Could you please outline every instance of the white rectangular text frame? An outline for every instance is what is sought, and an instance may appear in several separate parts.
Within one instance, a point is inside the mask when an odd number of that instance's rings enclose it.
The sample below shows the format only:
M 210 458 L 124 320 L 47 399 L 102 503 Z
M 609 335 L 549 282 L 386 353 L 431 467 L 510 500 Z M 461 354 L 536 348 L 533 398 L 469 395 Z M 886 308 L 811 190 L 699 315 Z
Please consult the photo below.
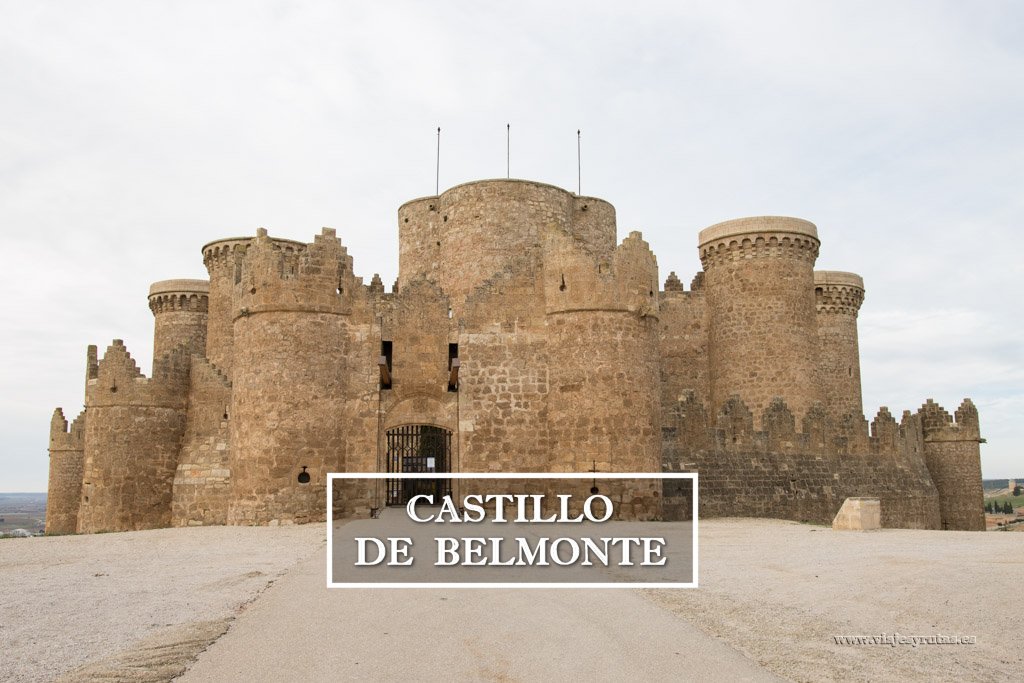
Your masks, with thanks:
M 477 473 L 448 472 L 444 473 L 328 473 L 326 514 L 327 528 L 326 588 L 563 588 L 567 589 L 584 588 L 698 588 L 699 557 L 698 552 L 698 473 L 529 473 Z M 693 483 L 692 514 L 692 530 L 693 582 L 612 582 L 594 583 L 572 582 L 529 583 L 507 582 L 474 583 L 460 582 L 388 582 L 384 583 L 332 582 L 333 568 L 333 483 L 334 479 L 691 479 Z

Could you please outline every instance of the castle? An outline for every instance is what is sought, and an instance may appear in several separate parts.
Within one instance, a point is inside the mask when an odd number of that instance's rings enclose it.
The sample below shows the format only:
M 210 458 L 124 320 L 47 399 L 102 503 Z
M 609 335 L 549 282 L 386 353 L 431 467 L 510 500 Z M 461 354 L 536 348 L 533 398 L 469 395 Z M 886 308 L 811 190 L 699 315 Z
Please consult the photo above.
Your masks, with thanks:
M 210 242 L 201 251 L 210 279 L 157 281 L 148 298 L 155 320 L 153 373 L 145 378 L 119 339 L 100 358 L 95 346 L 87 349 L 85 409 L 70 425 L 58 408 L 51 423 L 47 533 L 93 532 L 193 525 L 301 523 L 325 519 L 328 472 L 612 472 L 697 471 L 701 515 L 764 516 L 828 524 L 848 495 L 880 498 L 884 527 L 984 530 L 977 409 L 966 399 L 952 416 L 931 401 L 898 421 L 883 407 L 869 425 L 862 412 L 857 320 L 865 285 L 855 273 L 813 270 L 820 244 L 815 225 L 792 217 L 758 217 L 727 221 L 699 232 L 702 268 L 687 291 L 673 272 L 660 287 L 656 258 L 637 231 L 617 245 L 613 205 L 533 181 L 487 180 L 458 186 L 399 207 L 399 278 L 389 294 L 377 275 L 364 284 L 334 231 L 327 228 L 309 244 L 258 234 Z M 405 500 L 420 481 L 390 481 L 382 488 L 349 489 L 336 496 L 340 514 L 358 515 Z M 690 493 L 664 490 L 635 498 L 635 517 L 686 518 Z

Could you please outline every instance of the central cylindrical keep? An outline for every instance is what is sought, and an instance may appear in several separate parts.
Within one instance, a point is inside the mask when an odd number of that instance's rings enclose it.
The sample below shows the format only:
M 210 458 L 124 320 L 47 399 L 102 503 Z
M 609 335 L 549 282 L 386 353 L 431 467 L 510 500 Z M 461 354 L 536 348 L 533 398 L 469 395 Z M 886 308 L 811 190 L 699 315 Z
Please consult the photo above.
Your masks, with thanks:
M 705 287 L 709 313 L 709 367 L 712 410 L 716 413 L 730 396 L 738 395 L 758 419 L 773 397 L 782 397 L 799 420 L 815 402 L 824 402 L 824 392 L 818 380 L 819 359 L 813 270 L 820 244 L 814 224 L 797 218 L 765 216 L 739 219 L 718 224 L 701 231 L 699 237 L 700 256 L 705 272 Z
M 530 181 L 502 179 L 472 182 L 451 188 L 436 196 L 412 200 L 399 207 L 399 288 L 421 277 L 437 282 L 450 298 L 455 315 L 460 312 L 466 296 L 489 279 L 518 260 L 541 252 L 546 230 L 560 230 L 575 237 L 580 246 L 591 252 L 609 255 L 615 249 L 616 231 L 614 206 L 603 200 L 579 196 L 558 187 Z

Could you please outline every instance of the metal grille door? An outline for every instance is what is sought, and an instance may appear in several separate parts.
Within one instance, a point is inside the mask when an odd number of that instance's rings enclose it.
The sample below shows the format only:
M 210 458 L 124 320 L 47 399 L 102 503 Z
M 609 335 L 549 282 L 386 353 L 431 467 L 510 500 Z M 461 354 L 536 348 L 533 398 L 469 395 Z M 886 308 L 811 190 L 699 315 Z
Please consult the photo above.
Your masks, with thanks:
M 387 473 L 433 473 L 450 471 L 451 431 L 430 425 L 410 425 L 387 430 Z M 442 497 L 450 493 L 450 479 L 387 479 L 387 505 L 404 505 L 415 495 L 434 495 L 434 502 L 439 504 Z

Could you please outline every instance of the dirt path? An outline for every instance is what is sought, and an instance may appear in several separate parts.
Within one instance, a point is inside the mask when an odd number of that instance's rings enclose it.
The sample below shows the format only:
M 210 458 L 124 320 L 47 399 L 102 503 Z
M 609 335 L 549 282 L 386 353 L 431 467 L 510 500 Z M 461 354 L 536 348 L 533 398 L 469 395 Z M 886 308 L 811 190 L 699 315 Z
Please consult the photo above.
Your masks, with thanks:
M 306 560 L 264 594 L 187 672 L 181 682 L 222 681 L 430 680 L 463 681 L 604 680 L 703 680 L 770 681 L 778 679 L 724 643 L 706 635 L 634 590 L 412 589 L 326 589 L 323 555 Z

